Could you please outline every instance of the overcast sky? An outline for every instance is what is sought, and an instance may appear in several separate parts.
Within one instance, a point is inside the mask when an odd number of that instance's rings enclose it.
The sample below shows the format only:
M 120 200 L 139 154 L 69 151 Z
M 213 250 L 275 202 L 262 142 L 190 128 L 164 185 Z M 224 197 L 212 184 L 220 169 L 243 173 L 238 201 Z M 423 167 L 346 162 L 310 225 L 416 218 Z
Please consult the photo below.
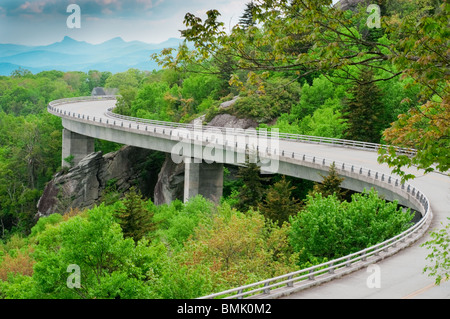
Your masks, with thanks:
M 245 4 L 251 0 L 87 0 L 0 0 L 0 43 L 7 43 L 31 45 L 45 45 L 62 40 L 65 35 L 80 41 L 84 41 L 95 44 L 103 42 L 116 37 L 121 37 L 126 41 L 138 40 L 149 43 L 160 43 L 171 37 L 180 38 L 179 30 L 183 29 L 183 19 L 187 11 L 203 18 L 207 10 L 216 9 L 222 14 L 221 19 L 228 26 L 233 26 L 237 23 L 245 8 Z M 66 22 L 71 13 L 66 11 L 69 4 L 77 4 L 81 10 L 81 28 L 68 28 Z

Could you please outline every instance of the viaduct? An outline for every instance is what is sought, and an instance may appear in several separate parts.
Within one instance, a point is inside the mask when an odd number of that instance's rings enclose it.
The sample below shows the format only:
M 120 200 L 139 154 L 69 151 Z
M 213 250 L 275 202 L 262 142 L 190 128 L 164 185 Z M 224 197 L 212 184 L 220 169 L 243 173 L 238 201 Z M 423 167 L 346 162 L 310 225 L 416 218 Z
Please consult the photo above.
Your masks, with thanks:
M 386 199 L 416 210 L 421 216 L 420 221 L 402 234 L 360 252 L 323 264 L 260 282 L 217 293 L 203 298 L 319 298 L 399 298 L 419 296 L 419 291 L 437 291 L 432 279 L 423 274 L 427 252 L 421 245 L 429 236 L 429 232 L 447 222 L 450 215 L 450 178 L 447 174 L 433 173 L 426 174 L 412 167 L 408 171 L 417 176 L 411 183 L 402 183 L 400 178 L 392 174 L 389 166 L 377 162 L 379 144 L 254 130 L 243 130 L 206 126 L 200 123 L 184 124 L 154 121 L 122 116 L 112 112 L 116 103 L 116 96 L 99 96 L 65 99 L 51 102 L 48 106 L 48 111 L 62 119 L 63 130 L 62 165 L 68 165 L 64 159 L 70 156 L 75 164 L 94 151 L 94 140 L 98 139 L 170 153 L 174 162 L 185 163 L 184 201 L 198 194 L 218 203 L 222 193 L 224 164 L 241 165 L 252 161 L 259 164 L 263 172 L 280 174 L 320 182 L 333 162 L 339 175 L 345 178 L 342 187 L 359 192 L 373 187 Z M 370 265 L 380 265 L 384 280 L 381 288 L 371 290 L 366 279 L 370 275 L 363 271 Z M 397 152 L 413 156 L 414 150 L 397 148 Z M 450 297 L 450 284 L 449 286 L 439 296 Z M 333 283 L 320 285 L 333 279 Z

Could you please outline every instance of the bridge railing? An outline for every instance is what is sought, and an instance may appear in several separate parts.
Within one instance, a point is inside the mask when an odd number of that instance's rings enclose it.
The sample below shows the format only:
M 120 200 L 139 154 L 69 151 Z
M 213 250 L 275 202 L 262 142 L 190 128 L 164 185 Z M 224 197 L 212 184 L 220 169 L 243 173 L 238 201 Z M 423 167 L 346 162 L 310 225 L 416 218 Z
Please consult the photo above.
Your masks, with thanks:
M 94 96 L 76 97 L 66 98 L 53 101 L 51 101 L 48 105 L 48 107 L 56 107 L 60 105 L 71 103 L 76 103 L 86 101 L 91 101 L 112 100 L 116 100 L 118 96 L 112 95 L 105 95 L 101 96 Z
M 359 269 L 363 266 L 376 262 L 381 254 L 394 253 L 417 240 L 426 230 L 430 224 L 432 217 L 431 206 L 426 195 L 410 183 L 403 183 L 400 178 L 360 166 L 311 155 L 275 148 L 268 148 L 257 152 L 262 156 L 277 155 L 280 160 L 297 161 L 314 165 L 322 166 L 323 170 L 328 169 L 333 163 L 340 174 L 359 179 L 364 179 L 370 184 L 394 191 L 397 195 L 404 198 L 415 207 L 419 208 L 422 215 L 421 220 L 400 234 L 375 245 L 349 255 L 280 276 L 205 296 L 199 299 L 223 298 L 227 299 L 246 298 L 271 298 L 285 294 L 291 291 L 297 291 L 316 284 L 322 281 L 328 280 Z M 252 145 L 240 145 L 240 152 L 249 151 Z
M 258 136 L 261 134 L 265 137 L 272 137 L 284 140 L 299 141 L 307 143 L 332 145 L 341 147 L 356 148 L 367 150 L 377 151 L 381 149 L 387 149 L 394 148 L 397 154 L 403 154 L 409 156 L 416 156 L 416 150 L 411 148 L 406 148 L 367 142 L 333 138 L 284 133 L 277 132 L 269 130 L 264 130 L 262 133 L 261 130 L 256 130 Z M 119 120 L 147 125 L 158 126 L 166 128 L 184 128 L 189 130 L 196 129 L 200 126 L 198 124 L 193 124 L 169 122 L 139 118 L 117 114 L 112 111 L 116 107 L 111 107 L 106 111 L 105 116 Z M 57 100 L 49 103 L 49 109 L 57 109 L 58 104 L 59 105 L 70 103 L 75 103 L 84 101 L 111 100 L 117 99 L 117 96 L 112 95 L 110 96 L 94 96 L 69 98 Z M 208 125 L 200 125 L 202 130 L 223 130 L 225 128 Z M 248 131 L 242 130 L 243 134 L 248 134 Z M 236 133 L 240 131 L 235 128 Z
M 411 148 L 405 148 L 394 146 L 368 142 L 350 140 L 334 138 L 313 136 L 304 135 L 287 133 L 273 132 L 270 130 L 265 130 L 262 134 L 269 137 L 275 137 L 286 140 L 299 141 L 308 143 L 332 145 L 343 147 L 354 148 L 377 151 L 381 149 L 385 149 L 394 148 L 397 154 L 404 154 L 409 156 L 413 156 L 416 154 L 416 150 Z M 154 120 L 144 119 L 117 114 L 113 112 L 114 108 L 111 108 L 106 112 L 106 116 L 128 121 L 150 125 L 154 125 L 167 127 L 178 128 L 194 129 L 198 127 L 194 124 L 190 124 L 170 122 L 166 122 Z M 202 130 L 208 130 L 215 129 L 223 130 L 225 128 L 208 125 L 202 125 Z
M 400 234 L 377 244 L 357 252 L 316 265 L 296 271 L 250 284 L 204 296 L 198 299 L 210 299 L 275 298 L 307 288 L 357 270 L 379 260 L 381 255 L 389 255 L 395 253 L 411 244 L 421 237 L 430 224 L 432 217 L 432 212 L 428 198 L 419 190 L 409 183 L 403 183 L 397 178 L 365 168 L 307 155 L 299 156 L 295 153 L 288 157 L 298 158 L 302 160 L 329 166 L 334 163 L 339 171 L 346 170 L 367 177 L 375 182 L 387 184 L 383 187 L 394 189 L 417 207 L 421 207 L 422 219 Z
M 291 151 L 284 149 L 267 147 L 266 149 L 256 150 L 259 155 L 269 157 L 275 155 L 281 160 L 307 163 L 320 166 L 326 171 L 333 163 L 341 174 L 353 177 L 357 179 L 365 179 L 371 184 L 394 191 L 400 196 L 406 199 L 415 207 L 421 207 L 422 219 L 417 223 L 402 233 L 381 243 L 349 255 L 307 268 L 276 277 L 202 297 L 202 299 L 223 298 L 268 298 L 313 285 L 322 280 L 328 280 L 343 273 L 357 270 L 361 266 L 376 261 L 379 255 L 388 252 L 393 253 L 401 249 L 408 243 L 415 242 L 428 227 L 432 217 L 432 213 L 429 201 L 425 194 L 409 183 L 402 183 L 399 178 L 359 166 Z M 59 100 L 49 104 L 49 112 L 58 116 L 128 128 L 151 133 L 162 134 L 173 140 L 173 135 L 179 128 L 198 129 L 195 125 L 146 120 L 113 114 L 111 108 L 104 117 L 97 118 L 84 114 L 71 113 L 58 108 L 58 105 L 75 102 L 110 99 L 115 97 L 92 97 Z M 253 131 L 258 136 L 267 137 L 277 137 L 290 140 L 322 144 L 330 144 L 338 146 L 357 147 L 374 150 L 386 146 L 378 144 L 357 142 L 345 140 L 323 138 L 311 136 Z M 236 144 L 236 151 L 247 152 L 251 149 L 255 150 L 254 145 L 242 144 Z M 214 130 L 222 128 L 207 126 L 200 126 L 202 132 L 214 134 Z M 202 133 L 202 141 L 211 143 L 210 135 Z M 244 130 L 236 130 L 236 134 L 247 134 L 252 131 Z M 188 133 L 186 138 L 194 140 L 195 136 Z M 409 148 L 400 151 L 410 152 Z

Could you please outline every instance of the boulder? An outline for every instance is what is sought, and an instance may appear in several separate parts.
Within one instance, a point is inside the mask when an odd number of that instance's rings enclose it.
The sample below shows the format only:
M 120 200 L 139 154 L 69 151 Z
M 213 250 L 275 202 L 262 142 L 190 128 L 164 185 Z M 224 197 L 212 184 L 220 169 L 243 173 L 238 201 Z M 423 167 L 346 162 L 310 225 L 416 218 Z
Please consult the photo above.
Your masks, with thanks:
M 258 126 L 258 124 L 256 121 L 249 119 L 238 118 L 235 116 L 228 114 L 220 114 L 216 116 L 208 123 L 208 125 L 221 127 L 232 128 L 239 128 L 243 129 L 254 128 Z
M 154 202 L 156 205 L 167 204 L 175 200 L 183 200 L 184 192 L 184 163 L 177 164 L 172 161 L 170 154 L 166 154 L 166 159 L 164 163 L 158 176 L 158 180 L 155 187 L 154 196 Z
M 55 213 L 59 213 L 63 214 L 73 208 L 77 208 L 81 209 L 93 207 L 101 202 L 103 193 L 105 189 L 109 184 L 113 184 L 119 193 L 124 193 L 133 186 L 137 186 L 144 195 L 148 192 L 149 187 L 145 180 L 141 178 L 141 172 L 145 171 L 144 166 L 147 159 L 152 151 L 144 149 L 128 146 L 124 146 L 121 150 L 104 155 L 100 151 L 90 154 L 80 161 L 80 163 L 66 172 L 64 171 L 56 174 L 52 180 L 47 184 L 37 206 L 38 209 L 37 218 Z
M 360 4 L 366 6 L 370 5 L 372 1 L 366 0 L 341 0 L 335 4 L 335 7 L 340 10 L 346 11 L 347 10 L 355 11 Z

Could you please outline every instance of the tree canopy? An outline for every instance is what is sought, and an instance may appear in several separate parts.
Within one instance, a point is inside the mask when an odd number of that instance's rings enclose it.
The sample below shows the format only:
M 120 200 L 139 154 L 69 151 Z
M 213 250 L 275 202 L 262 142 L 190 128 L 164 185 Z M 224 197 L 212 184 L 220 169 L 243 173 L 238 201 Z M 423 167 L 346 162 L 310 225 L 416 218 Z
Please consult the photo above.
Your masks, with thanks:
M 174 55 L 174 50 L 168 50 L 154 57 L 164 67 L 192 69 L 192 65 L 203 65 L 202 72 L 218 73 L 225 64 L 232 69 L 230 83 L 242 86 L 253 85 L 273 72 L 292 75 L 295 79 L 306 79 L 318 73 L 333 81 L 363 84 L 380 82 L 400 77 L 410 78 L 419 89 L 417 103 L 411 102 L 409 109 L 401 115 L 383 135 L 384 141 L 399 146 L 415 148 L 419 151 L 413 158 L 399 156 L 392 150 L 380 155 L 380 161 L 389 163 L 400 174 L 403 166 L 416 165 L 429 171 L 435 169 L 446 172 L 450 165 L 448 153 L 449 139 L 448 65 L 448 25 L 449 5 L 447 1 L 423 0 L 406 1 L 392 0 L 381 3 L 380 29 L 367 22 L 371 18 L 365 7 L 353 11 L 343 11 L 333 6 L 331 0 L 279 1 L 258 0 L 253 2 L 251 13 L 254 24 L 249 26 L 236 25 L 230 32 L 226 32 L 218 10 L 207 11 L 207 19 L 203 20 L 190 13 L 186 14 L 184 22 L 187 29 L 181 31 L 182 36 L 195 46 L 192 51 L 184 44 Z M 373 71 L 374 79 L 365 79 L 357 76 L 362 69 Z M 404 179 L 412 177 L 404 174 Z

